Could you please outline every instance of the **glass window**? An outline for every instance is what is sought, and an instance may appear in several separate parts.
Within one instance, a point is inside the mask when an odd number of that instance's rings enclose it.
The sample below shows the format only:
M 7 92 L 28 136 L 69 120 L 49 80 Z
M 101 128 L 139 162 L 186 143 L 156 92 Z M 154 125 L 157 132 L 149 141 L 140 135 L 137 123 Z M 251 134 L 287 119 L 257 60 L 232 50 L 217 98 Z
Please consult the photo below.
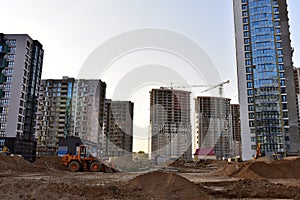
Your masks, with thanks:
M 278 62 L 281 63 L 283 62 L 283 58 L 279 57 L 281 58 L 278 58 Z
M 252 88 L 253 86 L 252 87 L 252 82 L 247 82 L 247 88 Z
M 251 54 L 249 53 L 245 53 L 245 58 L 251 58 Z
M 253 103 L 254 101 L 253 97 L 248 97 L 248 103 Z
M 247 92 L 248 96 L 254 95 L 253 94 L 253 90 L 252 89 L 248 89 Z
M 280 78 L 284 78 L 284 72 L 280 72 L 280 74 L 279 72 Z
M 284 70 L 284 68 L 283 64 L 279 64 L 279 70 Z
M 247 65 L 251 65 L 251 60 L 246 60 L 245 63 Z
M 246 67 L 246 73 L 252 73 L 252 67 Z
M 243 23 L 248 23 L 248 18 L 243 18 Z
M 245 46 L 245 51 L 250 51 L 250 46 L 248 45 Z
M 244 33 L 244 37 L 249 37 L 250 36 L 249 31 L 245 31 Z
M 249 44 L 250 43 L 250 39 L 249 38 L 245 38 L 247 39 L 244 39 L 244 44 Z
M 243 30 L 248 30 L 249 26 L 248 28 L 248 25 L 244 25 L 243 28 Z
M 286 95 L 283 95 L 282 98 L 282 102 L 287 102 L 287 98 Z
M 248 80 L 252 80 L 252 75 L 248 74 L 246 76 L 247 81 Z
M 253 105 L 249 105 L 248 108 L 249 111 L 254 111 L 254 106 Z

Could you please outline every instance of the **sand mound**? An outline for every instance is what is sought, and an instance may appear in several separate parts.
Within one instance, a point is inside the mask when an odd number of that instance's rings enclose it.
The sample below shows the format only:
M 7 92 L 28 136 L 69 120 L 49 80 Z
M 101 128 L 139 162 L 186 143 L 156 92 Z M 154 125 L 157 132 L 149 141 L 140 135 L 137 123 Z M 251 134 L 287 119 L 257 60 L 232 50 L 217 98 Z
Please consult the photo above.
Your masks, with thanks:
M 156 198 L 171 199 L 207 199 L 210 197 L 206 193 L 206 189 L 201 186 L 194 183 L 174 173 L 166 172 L 161 172 L 157 171 L 141 175 L 131 180 L 126 184 L 126 188 L 134 197 L 145 196 Z
M 273 179 L 300 179 L 300 158 L 293 160 L 284 160 L 274 161 L 270 163 L 258 162 L 253 163 L 250 167 L 249 165 L 249 170 L 253 171 L 255 173 L 264 178 Z
M 249 179 L 254 178 L 281 179 L 300 179 L 300 158 L 292 160 L 282 160 L 274 161 L 270 162 L 270 161 L 265 162 L 261 160 L 259 161 L 251 161 L 243 163 L 227 163 L 214 172 L 214 175 L 230 176 L 234 177 L 243 178 L 247 178 Z
M 66 171 L 67 169 L 66 167 L 61 165 L 61 158 L 57 156 L 44 156 L 46 157 L 41 157 L 37 158 L 37 159 L 33 164 L 33 165 L 41 167 L 44 167 L 48 169 L 48 170 L 55 171 Z
M 45 167 L 37 166 L 32 165 L 30 162 L 26 161 L 23 157 L 19 156 L 10 156 L 0 155 L 0 173 L 22 172 L 43 172 L 47 169 Z

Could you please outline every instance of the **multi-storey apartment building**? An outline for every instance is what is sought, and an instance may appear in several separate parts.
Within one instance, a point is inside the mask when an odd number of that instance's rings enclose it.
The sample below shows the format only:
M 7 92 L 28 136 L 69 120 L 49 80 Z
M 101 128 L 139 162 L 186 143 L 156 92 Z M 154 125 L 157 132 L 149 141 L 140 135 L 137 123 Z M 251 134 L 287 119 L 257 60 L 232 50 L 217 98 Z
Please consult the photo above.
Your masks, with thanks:
M 105 106 L 104 130 L 105 134 L 105 150 L 104 155 L 107 157 L 113 157 L 127 155 L 132 153 L 133 141 L 133 117 L 134 103 L 130 101 L 113 101 L 107 98 Z
M 105 97 L 106 95 L 106 83 L 100 80 L 92 79 L 79 79 L 75 81 L 73 88 L 72 108 L 72 112 L 71 135 L 80 137 L 83 142 L 87 145 L 91 153 L 96 156 L 100 156 L 103 155 L 104 149 L 103 143 L 104 139 L 103 125 L 104 121 Z
M 241 121 L 242 159 L 246 160 L 251 159 L 256 153 L 256 149 L 258 142 L 261 146 L 261 152 L 269 156 L 275 153 L 295 152 L 299 151 L 299 133 L 294 81 L 292 57 L 292 50 L 290 40 L 287 5 L 286 0 L 233 0 L 236 41 L 238 84 Z
M 186 159 L 190 159 L 192 154 L 192 134 L 191 130 L 190 109 L 190 92 L 181 90 L 177 90 L 165 88 L 158 89 L 152 89 L 150 92 L 150 125 L 151 137 L 149 138 L 151 141 L 151 157 L 154 158 L 159 155 L 162 155 L 168 158 L 175 157 L 182 157 Z
M 36 142 L 35 139 L 36 115 L 37 111 L 38 95 L 42 70 L 43 57 L 44 51 L 40 42 L 32 39 L 28 34 L 0 34 L 0 57 L 1 61 L 0 90 L 0 96 L 1 100 L 0 107 L 0 148 L 7 146 L 10 150 L 13 153 L 22 155 L 25 159 L 32 161 L 35 159 Z
M 195 132 L 196 138 L 197 148 L 202 149 L 214 149 L 215 154 L 217 159 L 227 158 L 233 156 L 232 150 L 233 146 L 232 133 L 230 105 L 230 99 L 226 98 L 218 97 L 201 97 L 203 96 L 195 98 Z
M 41 87 L 39 96 L 38 117 L 36 132 L 37 144 L 37 155 L 42 156 L 53 156 L 57 154 L 58 142 L 60 138 L 64 138 L 72 135 L 71 128 L 71 115 L 72 107 L 71 103 L 72 99 L 73 87 L 75 80 L 74 78 L 64 77 L 61 79 L 49 79 L 41 81 Z
M 231 131 L 232 129 L 232 152 L 233 156 L 241 156 L 241 134 L 240 117 L 240 109 L 239 104 L 231 104 L 231 110 L 232 126 Z

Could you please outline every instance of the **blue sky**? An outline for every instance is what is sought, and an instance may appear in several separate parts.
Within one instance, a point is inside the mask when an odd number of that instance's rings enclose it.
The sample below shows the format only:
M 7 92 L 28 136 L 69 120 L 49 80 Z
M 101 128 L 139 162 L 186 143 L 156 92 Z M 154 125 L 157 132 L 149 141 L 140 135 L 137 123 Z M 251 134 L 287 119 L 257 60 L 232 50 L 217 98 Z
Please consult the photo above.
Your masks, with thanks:
M 1 23 L 1 32 L 6 33 L 28 33 L 32 38 L 40 41 L 44 46 L 45 52 L 43 74 L 42 78 L 60 78 L 63 76 L 77 77 L 78 71 L 90 53 L 102 43 L 114 36 L 124 32 L 140 28 L 151 27 L 173 30 L 182 34 L 188 37 L 200 45 L 206 52 L 218 70 L 223 80 L 229 79 L 231 83 L 225 87 L 226 97 L 231 98 L 233 103 L 237 103 L 237 87 L 234 34 L 232 0 L 191 0 L 187 1 L 177 0 L 90 0 L 86 1 L 76 0 L 45 0 L 41 1 L 35 0 L 29 0 L 25 1 L 21 0 L 0 0 L 2 7 L 0 14 Z M 295 48 L 294 60 L 295 66 L 300 66 L 300 13 L 295 10 L 300 8 L 300 0 L 288 0 L 292 44 Z M 110 80 L 103 80 L 107 82 L 109 88 Z

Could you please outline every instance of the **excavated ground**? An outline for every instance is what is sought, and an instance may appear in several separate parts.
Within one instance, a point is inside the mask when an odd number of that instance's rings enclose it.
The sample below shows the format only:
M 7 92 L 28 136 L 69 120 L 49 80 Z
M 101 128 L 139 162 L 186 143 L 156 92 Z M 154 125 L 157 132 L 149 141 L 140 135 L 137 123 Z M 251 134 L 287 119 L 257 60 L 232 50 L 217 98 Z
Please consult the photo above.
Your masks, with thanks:
M 114 173 L 100 173 L 83 172 L 73 173 L 66 171 L 65 167 L 60 166 L 60 158 L 56 157 L 41 158 L 32 164 L 26 161 L 21 157 L 14 157 L 0 156 L 0 198 L 3 199 L 239 199 L 243 198 L 250 199 L 300 199 L 300 159 L 285 160 L 268 162 L 264 161 L 253 161 L 241 163 L 229 163 L 222 161 L 216 161 L 211 163 L 207 166 L 203 165 L 183 164 L 177 163 L 163 169 L 152 171 L 125 173 L 126 172 Z

